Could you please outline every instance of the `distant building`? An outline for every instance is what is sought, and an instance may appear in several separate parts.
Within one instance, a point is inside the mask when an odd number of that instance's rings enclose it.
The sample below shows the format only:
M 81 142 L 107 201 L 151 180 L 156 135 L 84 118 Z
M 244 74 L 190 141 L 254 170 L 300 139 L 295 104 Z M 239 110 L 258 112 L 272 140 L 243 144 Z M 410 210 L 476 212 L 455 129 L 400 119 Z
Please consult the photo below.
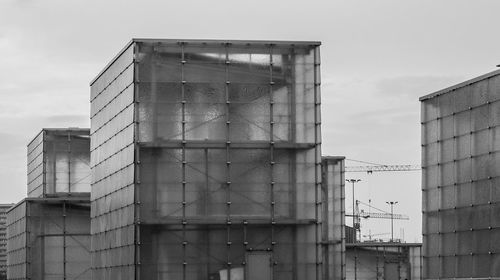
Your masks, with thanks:
M 345 226 L 345 229 L 346 243 L 355 243 L 357 242 L 356 237 L 356 230 L 351 226 Z
M 7 256 L 7 244 L 6 231 L 7 223 L 6 221 L 7 217 L 7 213 L 6 215 L 7 210 L 11 208 L 14 204 L 0 204 L 0 280 L 2 280 L 6 279 L 7 264 L 6 260 Z
M 500 275 L 500 90 L 500 71 L 495 71 L 420 98 L 422 109 L 422 137 L 423 235 L 424 279 L 498 279 Z
M 371 242 L 361 242 L 357 243 L 346 244 L 346 261 L 347 265 L 346 270 L 347 279 L 358 280 L 418 280 L 422 279 L 422 265 L 421 250 L 422 244 L 418 243 Z

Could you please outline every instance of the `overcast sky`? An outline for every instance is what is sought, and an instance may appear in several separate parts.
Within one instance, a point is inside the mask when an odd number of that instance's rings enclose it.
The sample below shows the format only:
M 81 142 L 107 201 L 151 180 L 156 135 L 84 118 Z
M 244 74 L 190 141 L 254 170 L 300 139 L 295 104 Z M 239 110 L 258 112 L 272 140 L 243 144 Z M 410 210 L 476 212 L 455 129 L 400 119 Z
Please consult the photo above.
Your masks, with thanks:
M 322 83 L 323 155 L 344 155 L 349 158 L 387 164 L 420 164 L 420 107 L 418 97 L 495 69 L 495 65 L 500 64 L 500 39 L 498 35 L 500 0 L 439 0 L 293 1 L 233 1 L 148 1 L 34 0 L 0 0 L 0 7 L 0 142 L 0 202 L 17 202 L 26 195 L 26 145 L 42 127 L 89 127 L 89 82 L 132 37 L 280 40 L 322 40 Z M 406 240 L 412 242 L 420 239 L 421 184 L 419 172 L 397 173 L 349 174 L 363 179 L 357 186 L 358 198 L 387 210 L 386 200 L 400 201 L 395 211 L 410 215 L 411 221 L 395 223 L 396 236 L 404 227 Z M 390 233 L 390 221 L 362 221 L 363 232 Z M 350 186 L 347 190 L 347 211 L 351 211 Z

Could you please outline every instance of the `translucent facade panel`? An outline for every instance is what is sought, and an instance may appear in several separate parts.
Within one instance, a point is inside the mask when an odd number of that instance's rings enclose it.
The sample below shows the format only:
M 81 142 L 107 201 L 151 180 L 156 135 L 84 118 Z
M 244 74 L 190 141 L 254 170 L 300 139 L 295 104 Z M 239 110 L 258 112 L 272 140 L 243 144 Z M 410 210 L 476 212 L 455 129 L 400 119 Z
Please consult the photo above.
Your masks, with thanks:
M 499 100 L 491 102 L 489 108 L 488 113 L 489 111 L 489 125 L 497 127 L 499 124 L 500 126 L 500 98 Z
M 500 277 L 499 271 L 493 267 L 497 261 L 496 255 L 500 252 L 497 244 L 500 214 L 497 206 L 500 201 L 500 192 L 499 187 L 500 147 L 497 142 L 498 123 L 496 122 L 498 109 L 497 94 L 500 90 L 497 75 L 476 81 L 441 94 L 422 99 L 422 131 L 429 131 L 438 125 L 440 132 L 436 138 L 427 134 L 422 134 L 422 164 L 425 168 L 422 176 L 423 190 L 424 276 L 427 279 L 450 278 L 454 279 Z M 425 112 L 429 106 L 436 106 L 435 118 L 431 118 Z
M 43 147 L 44 134 L 42 130 L 28 145 L 27 150 L 27 184 L 28 182 L 27 191 L 29 197 L 39 197 L 43 195 L 44 191 L 43 182 L 44 178 L 43 175 L 44 171 L 43 156 Z
M 182 278 L 183 274 L 188 279 L 216 279 L 230 267 L 231 270 L 241 268 L 239 269 L 247 270 L 246 261 L 252 252 L 269 252 L 274 263 L 271 263 L 274 279 L 290 279 L 293 275 L 309 273 L 315 274 L 315 255 L 314 251 L 315 243 L 306 243 L 312 238 L 305 238 L 309 233 L 300 226 L 295 230 L 287 226 L 276 226 L 251 224 L 247 225 L 240 224 L 231 226 L 230 231 L 224 225 L 211 225 L 181 226 L 167 225 L 145 226 L 141 227 L 141 237 L 145 240 L 141 247 L 141 264 L 140 278 L 157 279 Z M 289 251 L 290 247 L 296 247 L 306 250 Z M 275 238 L 271 238 L 273 231 Z M 231 265 L 227 263 L 229 258 Z
M 88 129 L 69 128 L 67 129 L 43 129 L 28 145 L 28 197 L 43 197 L 71 193 L 90 193 L 90 138 Z
M 45 194 L 68 193 L 90 193 L 90 143 L 89 130 L 75 131 L 68 130 L 67 132 L 59 132 L 46 131 L 44 140 L 45 166 Z
M 27 279 L 28 275 L 27 274 L 28 264 L 26 259 L 27 253 L 27 228 L 26 205 L 24 202 L 13 207 L 7 214 L 7 279 Z
M 326 245 L 323 251 L 324 262 L 328 265 L 324 267 L 326 279 L 345 279 L 346 275 L 345 270 L 345 193 L 344 157 L 322 157 L 322 190 L 324 199 L 323 204 L 323 216 L 326 217 L 323 226 L 323 240 L 325 240 Z
M 455 112 L 454 107 L 454 101 L 455 97 L 453 92 L 448 92 L 450 93 L 446 93 L 436 96 L 435 99 L 437 99 L 437 105 L 434 99 L 434 98 L 426 100 L 426 102 L 422 102 L 422 106 L 428 102 L 436 104 L 437 108 L 436 107 L 437 114 L 436 112 L 437 117 L 443 118 L 449 116 L 450 116 Z M 433 117 L 432 120 L 434 119 Z
M 202 44 L 179 46 L 171 46 L 159 44 L 140 43 L 137 70 L 140 83 L 138 87 L 140 103 L 138 108 L 139 142 L 182 140 L 205 141 L 218 141 L 227 140 L 235 142 L 256 141 L 265 141 L 307 143 L 314 143 L 316 124 L 320 120 L 316 107 L 319 97 L 317 85 L 319 79 L 314 62 L 315 52 L 297 48 L 275 48 L 268 46 L 244 47 Z
M 8 271 L 7 279 L 91 279 L 90 268 L 90 212 L 89 201 L 88 197 L 75 199 L 26 199 L 15 206 L 8 214 Z
M 423 267 L 422 260 L 422 250 L 421 246 L 416 246 L 418 247 L 410 247 L 409 250 L 409 262 L 411 266 L 410 275 L 411 276 L 407 279 L 423 279 L 422 274 L 422 265 Z
M 134 277 L 134 219 L 135 215 L 134 206 L 134 139 L 134 123 L 135 115 L 134 104 L 135 96 L 134 80 L 135 70 L 133 61 L 134 47 L 129 45 L 98 77 L 91 85 L 91 161 L 92 175 L 91 184 L 92 222 L 92 278 L 97 279 L 126 279 L 121 277 Z
M 183 155 L 181 149 L 141 149 L 140 158 L 141 187 L 140 192 L 141 200 L 153 202 L 141 205 L 141 218 L 150 221 L 168 218 L 180 218 L 203 219 L 229 216 L 239 219 L 269 219 L 273 216 L 282 219 L 315 219 L 316 200 L 314 191 L 315 185 L 315 165 L 307 163 L 314 160 L 314 152 L 298 152 L 294 155 L 284 150 L 254 149 L 233 149 L 227 154 L 226 149 L 187 149 Z M 228 155 L 231 161 L 228 169 Z M 268 168 L 272 163 L 273 169 Z M 271 163 L 272 157 L 276 161 Z
M 178 42 L 171 40 L 133 40 L 91 84 L 91 101 L 92 225 L 93 277 L 100 279 L 220 279 L 245 272 L 244 264 L 249 251 L 265 250 L 277 260 L 272 269 L 274 279 L 289 279 L 291 275 L 321 275 L 321 208 L 320 131 L 319 52 L 317 44 L 282 44 L 199 41 Z M 294 250 L 305 254 L 292 259 L 290 253 Z M 267 242 L 265 248 L 251 238 Z M 200 254 L 204 249 L 208 250 L 210 257 Z

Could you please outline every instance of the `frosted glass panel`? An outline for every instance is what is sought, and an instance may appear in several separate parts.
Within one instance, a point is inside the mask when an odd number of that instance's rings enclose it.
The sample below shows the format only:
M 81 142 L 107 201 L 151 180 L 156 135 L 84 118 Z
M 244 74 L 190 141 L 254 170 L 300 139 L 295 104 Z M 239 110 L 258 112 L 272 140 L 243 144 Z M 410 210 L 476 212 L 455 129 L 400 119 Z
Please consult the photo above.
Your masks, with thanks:
M 422 99 L 422 129 L 424 136 L 422 140 L 422 164 L 425 168 L 422 175 L 423 190 L 424 279 L 437 279 L 496 278 L 500 276 L 500 270 L 495 268 L 498 262 L 497 256 L 499 235 L 495 229 L 500 226 L 499 204 L 500 200 L 499 180 L 500 152 L 498 126 L 500 81 L 497 74 L 490 74 L 491 77 L 475 80 L 434 96 Z M 440 134 L 432 139 L 428 131 L 433 131 L 435 126 L 439 127 Z M 438 117 L 430 119 L 436 110 Z M 432 144 L 434 140 L 439 146 Z

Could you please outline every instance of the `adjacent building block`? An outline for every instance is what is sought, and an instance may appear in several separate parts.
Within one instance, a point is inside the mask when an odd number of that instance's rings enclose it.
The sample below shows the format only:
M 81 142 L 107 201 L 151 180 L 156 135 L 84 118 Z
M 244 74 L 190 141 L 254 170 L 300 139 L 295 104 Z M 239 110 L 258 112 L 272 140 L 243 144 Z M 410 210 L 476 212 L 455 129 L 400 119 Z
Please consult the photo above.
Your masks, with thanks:
M 325 279 L 346 279 L 346 261 L 345 257 L 346 249 L 345 212 L 345 157 L 335 156 L 322 156 L 322 185 L 323 209 L 325 218 L 323 222 L 323 238 L 325 246 L 323 255 L 324 259 Z
M 72 193 L 89 193 L 91 177 L 90 172 L 90 142 L 89 129 L 71 128 L 64 129 L 60 128 L 56 129 L 43 129 L 28 145 L 28 197 L 42 197 L 71 194 Z
M 11 280 L 24 279 L 34 280 L 39 279 L 91 279 L 90 256 L 90 201 L 88 195 L 80 197 L 54 198 L 27 198 L 17 204 L 7 212 L 7 279 Z
M 422 279 L 422 258 L 421 254 L 422 248 L 422 243 L 410 243 L 361 242 L 346 244 L 346 270 L 347 278 L 342 279 L 372 280 L 375 279 L 394 280 L 405 279 L 418 280 Z
M 423 233 L 424 279 L 491 279 L 500 277 L 500 103 L 500 70 L 479 77 L 420 98 L 422 105 L 422 139 Z

